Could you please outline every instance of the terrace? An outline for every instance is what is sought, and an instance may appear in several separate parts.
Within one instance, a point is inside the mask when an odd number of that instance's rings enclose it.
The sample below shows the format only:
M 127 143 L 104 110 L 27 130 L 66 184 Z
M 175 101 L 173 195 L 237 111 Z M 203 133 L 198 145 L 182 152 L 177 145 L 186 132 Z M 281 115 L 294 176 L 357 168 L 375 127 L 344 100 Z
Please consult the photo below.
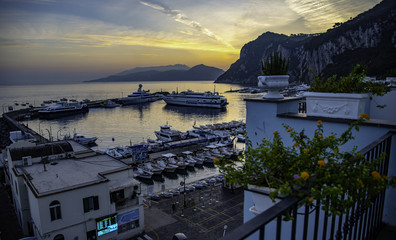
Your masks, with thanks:
M 356 203 L 342 215 L 332 215 L 320 208 L 320 200 L 314 201 L 314 206 L 306 207 L 302 202 L 302 198 L 291 196 L 283 199 L 273 204 L 269 204 L 264 212 L 258 214 L 252 211 L 253 202 L 252 191 L 246 189 L 244 195 L 244 224 L 226 235 L 223 239 L 376 239 L 383 225 L 396 226 L 396 203 L 391 200 L 396 198 L 396 188 L 390 188 L 372 199 L 372 204 L 368 206 Z M 292 142 L 288 141 L 281 123 L 285 123 L 296 129 L 303 130 L 309 137 L 313 134 L 317 119 L 323 121 L 326 134 L 343 132 L 353 120 L 336 118 L 307 116 L 305 98 L 287 98 L 279 100 L 272 100 L 260 98 L 245 99 L 247 111 L 246 115 L 247 135 L 253 144 L 259 143 L 263 137 L 271 139 L 273 131 L 279 131 L 287 145 L 291 146 Z M 391 110 L 395 108 L 396 91 L 392 91 L 382 99 L 377 99 L 377 101 L 385 100 L 388 105 L 385 109 L 379 110 L 372 106 L 366 107 L 366 111 L 371 116 L 371 120 L 364 122 L 353 140 L 343 146 L 341 150 L 347 151 L 357 145 L 359 152 L 365 156 L 368 161 L 372 161 L 385 151 L 387 158 L 377 169 L 381 175 L 396 176 L 396 114 Z M 290 221 L 284 218 L 286 213 L 291 215 Z

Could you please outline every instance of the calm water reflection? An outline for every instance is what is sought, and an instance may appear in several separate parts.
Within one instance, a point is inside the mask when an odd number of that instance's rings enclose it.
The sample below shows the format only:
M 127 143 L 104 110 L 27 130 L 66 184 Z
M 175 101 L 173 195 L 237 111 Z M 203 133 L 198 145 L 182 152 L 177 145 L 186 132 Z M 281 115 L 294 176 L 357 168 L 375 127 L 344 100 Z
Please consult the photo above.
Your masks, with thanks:
M 228 90 L 242 88 L 236 85 L 222 84 L 215 84 L 205 81 L 203 82 L 151 82 L 143 83 L 143 89 L 149 89 L 153 92 L 162 91 L 183 91 L 189 89 L 196 91 L 213 91 L 214 88 L 226 97 L 229 103 L 226 110 L 173 106 L 166 105 L 164 101 L 113 108 L 91 108 L 89 113 L 50 120 L 43 120 L 37 119 L 24 121 L 28 126 L 48 138 L 50 133 L 54 139 L 61 139 L 66 135 L 76 132 L 88 136 L 98 136 L 97 146 L 93 149 L 103 150 L 110 147 L 123 146 L 139 143 L 148 139 L 155 139 L 154 131 L 159 130 L 160 125 L 167 124 L 171 125 L 173 129 L 184 131 L 191 129 L 194 124 L 200 125 L 237 120 L 244 120 L 246 112 L 244 99 L 247 95 L 236 93 L 224 93 Z M 0 104 L 4 106 L 12 105 L 18 109 L 15 103 L 29 103 L 38 106 L 45 100 L 57 100 L 61 98 L 76 99 L 80 101 L 87 98 L 93 100 L 122 97 L 136 90 L 139 83 L 97 83 L 93 84 L 48 85 L 28 86 L 1 86 Z M 178 173 L 174 176 L 166 176 L 152 181 L 155 190 L 161 190 L 163 184 L 166 188 L 179 186 L 182 175 Z M 211 176 L 217 173 L 217 169 L 206 166 L 187 171 L 188 182 Z

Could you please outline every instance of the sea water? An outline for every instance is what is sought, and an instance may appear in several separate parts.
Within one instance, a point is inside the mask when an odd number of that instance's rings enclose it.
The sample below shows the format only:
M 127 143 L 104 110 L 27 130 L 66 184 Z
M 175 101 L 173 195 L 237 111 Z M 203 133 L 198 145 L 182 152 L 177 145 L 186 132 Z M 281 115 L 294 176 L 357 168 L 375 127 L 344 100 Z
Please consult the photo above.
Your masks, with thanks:
M 143 82 L 143 89 L 153 92 L 166 92 L 192 90 L 197 92 L 210 91 L 215 91 L 226 97 L 229 103 L 226 109 L 215 109 L 191 107 L 173 106 L 167 105 L 163 100 L 149 103 L 111 108 L 91 108 L 88 113 L 49 120 L 37 119 L 27 119 L 21 122 L 47 138 L 51 136 L 53 140 L 61 139 L 65 136 L 77 133 L 90 137 L 97 137 L 97 146 L 93 147 L 94 150 L 103 150 L 114 147 L 135 144 L 156 138 L 154 132 L 160 129 L 160 125 L 169 124 L 174 130 L 187 131 L 195 126 L 239 120 L 245 121 L 246 110 L 244 98 L 252 95 L 248 93 L 226 92 L 230 90 L 242 89 L 242 86 L 227 84 L 215 84 L 211 81 L 177 81 L 173 82 Z M 44 101 L 53 100 L 58 100 L 62 98 L 73 99 L 80 101 L 84 99 L 95 100 L 100 100 L 124 97 L 137 90 L 140 83 L 133 82 L 129 83 L 93 83 L 49 85 L 1 86 L 0 103 L 3 113 L 8 111 L 8 106 L 18 109 L 25 108 L 31 105 L 39 107 Z M 154 192 L 180 186 L 180 182 L 186 177 L 186 183 L 209 177 L 219 172 L 212 166 L 205 166 L 201 168 L 195 168 L 170 176 L 163 176 L 145 184 L 151 185 Z

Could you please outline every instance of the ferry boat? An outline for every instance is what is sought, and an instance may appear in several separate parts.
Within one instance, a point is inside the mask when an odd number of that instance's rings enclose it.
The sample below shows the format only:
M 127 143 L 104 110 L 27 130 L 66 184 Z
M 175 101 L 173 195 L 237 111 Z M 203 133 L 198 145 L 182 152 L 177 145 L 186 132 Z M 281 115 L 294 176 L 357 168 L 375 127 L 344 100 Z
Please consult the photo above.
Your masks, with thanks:
M 157 101 L 162 99 L 162 96 L 157 94 L 154 94 L 150 93 L 150 90 L 142 90 L 142 84 L 139 84 L 139 87 L 137 91 L 130 94 L 126 97 L 122 98 L 119 98 L 118 101 L 123 105 L 128 105 L 142 103 Z
M 71 102 L 61 101 L 53 105 L 45 108 L 38 111 L 39 118 L 50 119 L 60 117 L 82 113 L 85 113 L 89 111 L 89 109 L 87 105 L 86 104 L 82 104 L 78 102 Z
M 196 92 L 190 90 L 184 91 L 179 93 L 173 92 L 163 98 L 166 103 L 172 105 L 190 106 L 197 107 L 220 108 L 218 109 L 225 108 L 228 103 L 226 98 L 217 92 Z

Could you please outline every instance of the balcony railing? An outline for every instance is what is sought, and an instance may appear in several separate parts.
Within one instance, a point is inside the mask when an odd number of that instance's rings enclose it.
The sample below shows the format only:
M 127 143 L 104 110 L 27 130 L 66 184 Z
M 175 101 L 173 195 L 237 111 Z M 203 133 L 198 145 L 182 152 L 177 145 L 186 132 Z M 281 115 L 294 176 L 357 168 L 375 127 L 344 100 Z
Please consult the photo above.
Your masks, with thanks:
M 317 200 L 315 207 L 303 206 L 299 197 L 289 197 L 281 201 L 223 237 L 223 240 L 244 239 L 255 233 L 258 235 L 256 239 L 312 239 L 375 239 L 378 234 L 381 227 L 384 206 L 385 192 L 382 192 L 373 198 L 371 205 L 362 205 L 357 203 L 344 214 L 339 216 L 333 215 L 331 217 L 329 212 L 323 211 L 320 207 L 320 200 Z M 385 159 L 378 168 L 380 175 L 387 175 L 388 170 L 392 137 L 396 132 L 391 131 L 360 151 L 369 162 L 381 156 L 383 152 L 387 153 Z M 283 217 L 286 212 L 292 216 L 291 221 L 284 221 Z M 266 231 L 268 236 L 266 237 Z

